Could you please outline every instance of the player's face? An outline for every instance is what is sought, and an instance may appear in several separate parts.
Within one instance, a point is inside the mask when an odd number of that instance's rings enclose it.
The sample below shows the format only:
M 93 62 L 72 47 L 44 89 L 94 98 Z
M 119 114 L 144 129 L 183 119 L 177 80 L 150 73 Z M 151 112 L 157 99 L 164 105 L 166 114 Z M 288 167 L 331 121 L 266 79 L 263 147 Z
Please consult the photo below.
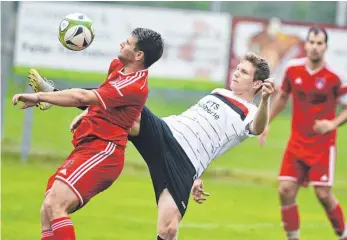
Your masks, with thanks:
M 254 81 L 254 77 L 255 69 L 254 65 L 250 62 L 246 60 L 242 60 L 238 66 L 237 67 L 233 75 L 230 87 L 233 91 L 241 93 L 246 92 L 250 92 L 257 89 L 259 86 L 259 81 Z
M 306 41 L 305 48 L 307 55 L 308 59 L 312 62 L 319 62 L 323 60 L 324 54 L 327 48 L 327 45 L 325 41 L 325 36 L 323 32 L 318 32 L 320 33 L 316 34 L 313 32 L 311 32 L 308 37 L 308 40 Z
M 119 60 L 125 65 L 131 63 L 135 63 L 133 62 L 140 61 L 143 57 L 143 52 L 136 49 L 136 44 L 137 40 L 136 37 L 135 37 L 131 35 L 125 41 L 120 44 L 120 52 L 118 56 Z

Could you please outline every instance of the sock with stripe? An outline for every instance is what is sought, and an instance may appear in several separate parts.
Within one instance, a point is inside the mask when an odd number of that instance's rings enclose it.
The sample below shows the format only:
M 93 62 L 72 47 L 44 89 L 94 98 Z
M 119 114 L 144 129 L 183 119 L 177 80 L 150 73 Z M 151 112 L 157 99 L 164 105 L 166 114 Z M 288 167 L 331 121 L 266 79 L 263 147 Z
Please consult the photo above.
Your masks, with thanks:
M 53 240 L 74 240 L 76 239 L 73 225 L 71 219 L 68 217 L 62 217 L 60 218 L 54 219 L 51 223 L 53 233 L 54 237 Z
M 327 215 L 335 231 L 335 232 L 338 236 L 345 237 L 347 238 L 347 236 L 342 236 L 345 235 L 345 225 L 343 212 L 341 207 L 338 203 L 335 208 L 331 210 L 326 210 Z M 343 238 L 341 239 L 346 239 L 344 238 Z
M 299 214 L 297 204 L 292 204 L 294 205 L 282 206 L 281 209 L 282 221 L 285 232 L 288 240 L 294 240 L 299 239 Z
M 41 240 L 53 240 L 53 234 L 52 230 L 43 230 L 41 234 Z

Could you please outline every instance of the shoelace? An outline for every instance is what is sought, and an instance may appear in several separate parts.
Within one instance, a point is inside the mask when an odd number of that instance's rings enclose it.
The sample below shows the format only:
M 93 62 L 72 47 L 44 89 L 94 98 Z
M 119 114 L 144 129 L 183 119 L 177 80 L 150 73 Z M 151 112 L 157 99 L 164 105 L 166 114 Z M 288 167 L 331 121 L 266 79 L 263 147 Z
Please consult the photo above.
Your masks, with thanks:
M 48 84 L 54 88 L 55 88 L 55 85 L 53 81 L 52 80 L 48 80 L 44 77 L 43 76 L 44 81 L 48 83 Z

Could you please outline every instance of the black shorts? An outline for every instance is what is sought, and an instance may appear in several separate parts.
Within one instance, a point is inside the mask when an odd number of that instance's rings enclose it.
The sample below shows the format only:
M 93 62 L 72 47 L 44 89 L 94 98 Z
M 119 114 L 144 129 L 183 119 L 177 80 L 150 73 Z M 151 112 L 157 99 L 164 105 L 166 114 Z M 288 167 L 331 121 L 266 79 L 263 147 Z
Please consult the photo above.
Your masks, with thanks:
M 162 191 L 167 188 L 174 200 L 183 218 L 187 207 L 190 194 L 196 172 L 193 165 L 182 148 L 174 137 L 168 125 L 161 119 L 155 115 L 146 107 L 143 108 L 141 115 L 140 135 L 135 137 L 129 136 L 129 141 L 131 141 L 137 149 L 144 159 L 148 166 L 154 188 L 157 204 Z

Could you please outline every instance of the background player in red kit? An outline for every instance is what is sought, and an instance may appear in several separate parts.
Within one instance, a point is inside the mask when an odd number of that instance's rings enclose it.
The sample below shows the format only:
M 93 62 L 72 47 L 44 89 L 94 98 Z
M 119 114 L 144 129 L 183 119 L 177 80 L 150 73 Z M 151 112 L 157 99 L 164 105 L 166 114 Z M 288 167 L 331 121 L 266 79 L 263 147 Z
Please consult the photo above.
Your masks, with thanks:
M 299 239 L 299 216 L 296 198 L 299 184 L 305 185 L 309 182 L 313 185 L 317 197 L 324 208 L 331 223 L 339 239 L 347 240 L 347 231 L 342 210 L 331 189 L 333 184 L 336 152 L 336 128 L 347 120 L 347 86 L 337 74 L 330 70 L 324 61 L 324 54 L 327 48 L 328 35 L 323 28 L 312 27 L 308 32 L 305 48 L 307 54 L 306 58 L 293 60 L 286 70 L 280 93 L 276 97 L 271 108 L 270 122 L 283 110 L 291 94 L 293 100 L 292 131 L 283 159 L 279 179 L 279 192 L 281 203 L 282 222 L 288 239 L 293 240 Z M 335 110 L 339 101 L 344 110 L 336 117 Z M 267 128 L 259 139 L 261 145 L 263 145 L 269 129 Z
M 31 94 L 16 94 L 13 98 L 13 105 L 20 101 L 24 102 L 22 109 L 34 106 L 40 102 L 44 102 L 65 107 L 72 107 L 90 105 L 87 113 L 74 133 L 73 139 L 74 149 L 64 163 L 48 181 L 45 199 L 41 209 L 42 235 L 42 240 L 76 240 L 74 229 L 68 214 L 73 212 L 82 207 L 93 197 L 111 186 L 120 174 L 124 164 L 124 151 L 127 141 L 128 132 L 143 108 L 148 95 L 148 87 L 147 83 L 148 73 L 147 69 L 161 57 L 163 52 L 163 42 L 160 34 L 148 29 L 136 28 L 131 33 L 127 40 L 120 44 L 121 48 L 118 58 L 111 63 L 107 79 L 97 90 L 73 89 L 54 92 L 43 92 Z M 30 70 L 32 75 L 39 74 L 34 70 Z

